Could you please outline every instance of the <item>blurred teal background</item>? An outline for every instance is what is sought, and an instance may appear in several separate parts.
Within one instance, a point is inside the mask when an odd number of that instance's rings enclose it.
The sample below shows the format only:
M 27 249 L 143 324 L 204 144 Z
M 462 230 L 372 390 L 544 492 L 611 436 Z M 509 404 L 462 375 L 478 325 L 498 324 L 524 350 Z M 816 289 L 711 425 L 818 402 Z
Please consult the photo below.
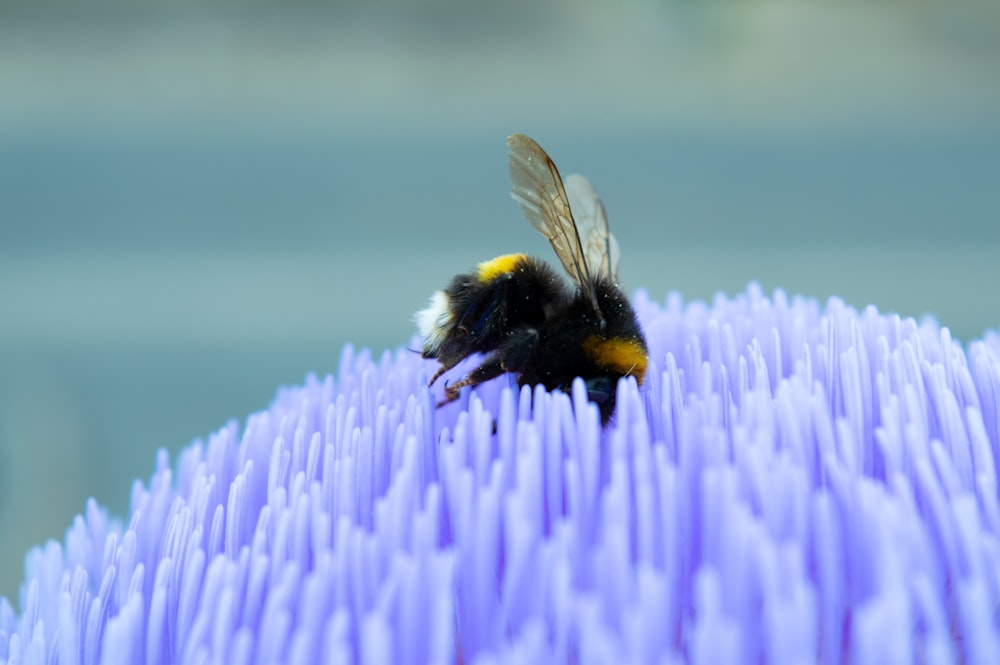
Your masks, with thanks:
M 871 304 L 912 317 L 932 313 L 964 341 L 1000 325 L 1000 2 L 777 0 L 468 3 L 451 0 L 337 2 L 8 0 L 0 2 L 0 594 L 16 594 L 27 547 L 61 535 L 89 496 L 125 515 L 132 480 L 150 475 L 157 446 L 174 450 L 269 403 L 276 386 L 334 370 L 344 342 L 381 350 L 409 344 L 412 313 L 452 275 L 496 254 L 522 250 L 553 258 L 508 195 L 505 136 L 528 132 L 551 153 L 564 172 L 584 172 L 601 192 L 623 251 L 622 277 L 629 291 L 642 286 L 659 299 L 675 287 L 692 299 L 741 290 L 749 280 L 822 299 L 837 294 L 859 308 Z

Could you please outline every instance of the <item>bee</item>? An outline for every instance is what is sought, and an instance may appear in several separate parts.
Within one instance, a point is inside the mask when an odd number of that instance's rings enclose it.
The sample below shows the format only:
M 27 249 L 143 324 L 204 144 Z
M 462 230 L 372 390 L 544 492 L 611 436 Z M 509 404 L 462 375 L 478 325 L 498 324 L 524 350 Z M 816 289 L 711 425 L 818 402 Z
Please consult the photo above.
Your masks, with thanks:
M 572 287 L 544 262 L 523 254 L 507 254 L 479 264 L 473 272 L 456 275 L 445 289 L 433 293 L 428 306 L 413 317 L 422 338 L 422 356 L 441 362 L 429 385 L 470 355 L 483 354 L 483 361 L 463 378 L 446 386 L 440 406 L 457 399 L 463 387 L 475 386 L 506 373 L 516 374 L 519 386 L 543 386 L 548 390 L 569 392 L 576 376 L 585 382 L 589 400 L 598 406 L 602 425 L 606 425 L 614 413 L 616 387 L 620 378 L 630 376 L 642 385 L 648 366 L 647 344 L 629 300 L 616 283 L 620 249 L 609 231 L 604 207 L 588 181 L 581 175 L 561 176 L 553 160 L 532 138 L 518 133 L 507 138 L 512 194 L 530 223 L 548 239 L 572 283 Z

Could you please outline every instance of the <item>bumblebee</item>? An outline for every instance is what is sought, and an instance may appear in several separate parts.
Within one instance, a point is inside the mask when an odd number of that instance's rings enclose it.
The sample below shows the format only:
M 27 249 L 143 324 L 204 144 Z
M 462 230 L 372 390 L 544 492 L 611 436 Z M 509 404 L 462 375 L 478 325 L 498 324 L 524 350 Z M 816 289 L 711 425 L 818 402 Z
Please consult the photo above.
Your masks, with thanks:
M 609 231 L 604 207 L 586 178 L 574 174 L 563 179 L 551 158 L 534 140 L 520 133 L 508 137 L 510 178 L 513 182 L 512 197 L 519 203 L 529 222 L 549 240 L 571 281 L 572 287 L 544 262 L 523 254 L 507 254 L 479 264 L 473 272 L 457 275 L 446 288 L 433 294 L 428 307 L 414 317 L 423 341 L 422 357 L 437 359 L 441 365 L 429 384 L 472 354 L 483 354 L 482 363 L 460 380 L 445 386 L 445 397 L 438 406 L 457 399 L 462 387 L 479 385 L 504 373 L 516 374 L 520 386 L 543 385 L 547 390 L 569 392 L 576 376 L 584 380 L 590 401 L 597 405 L 604 426 L 614 413 L 617 380 L 632 375 L 641 386 L 648 366 L 647 344 L 629 301 L 617 284 L 618 245 Z

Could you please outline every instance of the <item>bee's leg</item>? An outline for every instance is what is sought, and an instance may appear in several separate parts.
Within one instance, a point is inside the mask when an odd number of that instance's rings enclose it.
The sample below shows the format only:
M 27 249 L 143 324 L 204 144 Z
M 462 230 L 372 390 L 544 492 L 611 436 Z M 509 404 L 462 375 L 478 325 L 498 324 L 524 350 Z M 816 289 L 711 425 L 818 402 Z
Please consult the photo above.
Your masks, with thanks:
M 459 397 L 460 390 L 467 386 L 474 386 L 492 379 L 506 372 L 501 361 L 499 354 L 495 353 L 489 356 L 482 364 L 471 372 L 463 379 L 445 387 L 445 399 L 438 403 L 438 407 L 453 401 Z
M 505 340 L 501 351 L 503 356 L 502 367 L 505 372 L 521 373 L 529 366 L 534 356 L 539 338 L 538 329 L 530 327 L 524 327 L 514 330 Z
M 446 372 L 449 368 L 442 364 L 437 371 L 430 380 L 428 384 L 428 387 L 433 385 L 440 376 Z

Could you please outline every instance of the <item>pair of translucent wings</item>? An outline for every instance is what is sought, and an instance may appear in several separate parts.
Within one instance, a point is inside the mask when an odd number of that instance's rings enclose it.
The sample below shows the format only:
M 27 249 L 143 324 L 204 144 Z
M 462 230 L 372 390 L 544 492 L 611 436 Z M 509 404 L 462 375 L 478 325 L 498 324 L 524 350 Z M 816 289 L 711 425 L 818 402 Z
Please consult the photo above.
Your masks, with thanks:
M 588 295 L 596 312 L 600 312 L 594 288 L 594 278 L 603 277 L 617 283 L 619 248 L 609 229 L 604 207 L 588 180 L 580 175 L 570 175 L 563 179 L 551 158 L 534 140 L 524 134 L 514 134 L 508 138 L 510 176 L 513 183 L 512 196 L 520 205 L 530 223 L 549 240 L 569 276 L 582 291 Z

